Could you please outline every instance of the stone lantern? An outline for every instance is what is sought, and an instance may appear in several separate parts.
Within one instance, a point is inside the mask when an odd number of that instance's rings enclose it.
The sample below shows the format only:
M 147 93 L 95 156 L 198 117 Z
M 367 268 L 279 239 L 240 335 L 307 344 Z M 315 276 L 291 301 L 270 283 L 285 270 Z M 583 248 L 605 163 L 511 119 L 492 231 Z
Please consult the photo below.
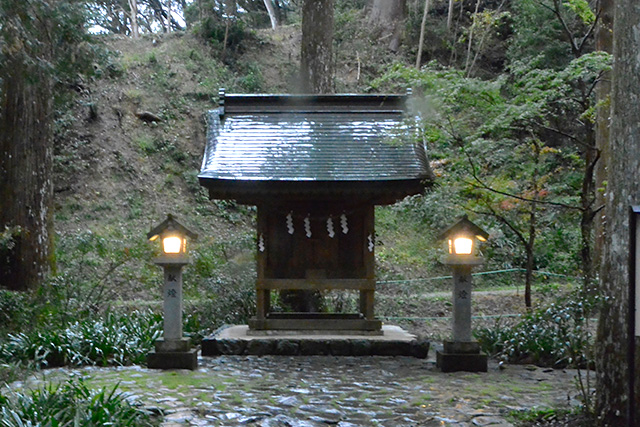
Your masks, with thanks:
M 452 339 L 444 342 L 444 351 L 437 351 L 437 367 L 444 372 L 462 371 L 487 372 L 487 355 L 480 351 L 479 342 L 472 340 L 471 325 L 471 305 L 472 277 L 471 272 L 473 267 L 482 264 L 483 260 L 477 253 L 477 246 L 479 241 L 486 241 L 488 233 L 483 230 L 469 220 L 466 215 L 442 233 L 439 237 L 447 242 L 448 254 L 441 260 L 445 264 L 451 266 L 453 278 L 453 306 Z
M 164 269 L 163 306 L 164 318 L 163 337 L 156 340 L 155 350 L 148 354 L 147 362 L 148 368 L 163 369 L 197 369 L 197 349 L 192 349 L 189 338 L 183 337 L 182 324 L 183 299 L 182 294 L 182 268 L 190 262 L 187 252 L 187 239 L 195 240 L 197 235 L 178 222 L 170 213 L 166 220 L 150 230 L 147 236 L 150 241 L 161 240 L 162 255 L 153 261 Z

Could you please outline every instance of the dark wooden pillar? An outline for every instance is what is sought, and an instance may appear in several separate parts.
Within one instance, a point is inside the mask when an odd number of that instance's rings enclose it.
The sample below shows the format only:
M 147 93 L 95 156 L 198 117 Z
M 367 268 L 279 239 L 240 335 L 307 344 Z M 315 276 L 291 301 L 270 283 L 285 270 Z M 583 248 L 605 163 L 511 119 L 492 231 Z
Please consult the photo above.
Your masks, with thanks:
M 375 237 L 374 214 L 374 205 L 366 206 L 363 216 L 363 234 L 362 238 L 364 242 L 362 247 L 366 278 L 368 285 L 368 289 L 360 291 L 360 310 L 366 320 L 374 320 L 374 306 L 375 302 L 374 298 L 375 288 L 375 249 L 374 245 Z
M 258 206 L 257 221 L 257 272 L 256 295 L 257 308 L 256 315 L 257 320 L 264 320 L 269 312 L 270 308 L 270 290 L 265 288 L 265 272 L 267 260 L 267 240 L 268 236 L 267 211 L 263 206 Z

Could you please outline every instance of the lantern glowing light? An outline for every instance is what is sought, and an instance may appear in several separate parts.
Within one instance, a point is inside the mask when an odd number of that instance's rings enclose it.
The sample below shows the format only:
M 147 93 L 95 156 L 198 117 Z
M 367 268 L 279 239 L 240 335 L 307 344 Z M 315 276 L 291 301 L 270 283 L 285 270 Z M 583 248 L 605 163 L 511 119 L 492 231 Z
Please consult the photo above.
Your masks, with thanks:
M 162 239 L 163 247 L 163 252 L 166 254 L 177 254 L 185 252 L 183 249 L 184 240 L 178 236 L 167 236 Z
M 161 244 L 162 253 L 165 257 L 161 259 L 170 260 L 168 261 L 174 263 L 183 259 L 188 261 L 186 247 L 187 239 L 196 239 L 197 235 L 189 230 L 177 221 L 172 215 L 168 215 L 166 220 L 151 230 L 147 235 L 150 241 L 154 241 L 159 238 Z
M 448 252 L 448 256 L 444 259 L 444 263 L 453 265 L 460 264 L 478 264 L 482 262 L 481 258 L 477 256 L 477 241 L 483 242 L 488 238 L 488 234 L 470 221 L 465 215 L 457 222 L 446 230 L 440 235 L 440 239 L 446 240 Z
M 472 254 L 473 250 L 473 239 L 467 237 L 461 236 L 449 241 L 450 254 L 461 255 L 468 255 Z

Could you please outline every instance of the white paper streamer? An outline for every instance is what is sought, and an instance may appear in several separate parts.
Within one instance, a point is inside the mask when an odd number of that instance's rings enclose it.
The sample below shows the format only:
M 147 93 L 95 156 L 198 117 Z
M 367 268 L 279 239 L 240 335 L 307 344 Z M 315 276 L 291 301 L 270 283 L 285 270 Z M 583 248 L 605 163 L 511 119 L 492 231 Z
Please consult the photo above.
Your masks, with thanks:
M 307 238 L 311 238 L 312 236 L 310 221 L 310 219 L 309 214 L 304 220 L 304 226 Z
M 260 252 L 264 252 L 265 251 L 265 247 L 264 238 L 262 234 L 260 234 L 259 238 L 258 247 Z
M 369 234 L 368 237 L 368 248 L 369 252 L 373 252 L 374 248 L 374 243 L 372 234 Z
M 347 234 L 349 231 L 347 218 L 345 214 L 342 214 L 340 218 L 340 221 L 342 229 L 343 234 Z
M 293 224 L 293 219 L 291 211 L 287 216 L 286 219 L 286 223 L 289 235 L 293 235 L 295 230 Z
M 330 216 L 327 220 L 327 229 L 329 237 L 332 238 L 335 236 L 335 232 L 332 218 Z

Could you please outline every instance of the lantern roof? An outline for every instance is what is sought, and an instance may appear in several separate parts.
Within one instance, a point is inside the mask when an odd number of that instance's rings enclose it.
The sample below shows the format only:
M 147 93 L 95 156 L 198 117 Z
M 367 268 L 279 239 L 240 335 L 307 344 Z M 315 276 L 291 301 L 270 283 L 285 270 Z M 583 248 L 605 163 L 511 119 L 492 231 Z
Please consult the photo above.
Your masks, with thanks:
M 440 233 L 439 240 L 443 240 L 449 237 L 461 234 L 470 234 L 474 236 L 483 241 L 489 238 L 489 234 L 488 233 L 469 220 L 467 215 L 465 214 L 454 224 L 442 232 Z
M 174 215 L 168 214 L 166 219 L 161 223 L 151 229 L 147 234 L 147 238 L 150 240 L 154 240 L 166 231 L 174 231 L 189 238 L 194 240 L 197 239 L 198 235 L 190 230 L 182 224 L 178 222 Z
M 355 195 L 373 198 L 384 195 L 390 196 L 394 201 L 408 195 L 420 193 L 434 178 L 428 163 L 425 146 L 415 138 L 416 127 L 407 114 L 407 95 L 260 95 L 225 94 L 221 91 L 219 108 L 208 112 L 208 128 L 206 149 L 199 177 L 201 185 L 208 187 L 211 198 L 230 198 L 252 200 L 287 194 L 314 196 L 340 193 L 347 197 Z

